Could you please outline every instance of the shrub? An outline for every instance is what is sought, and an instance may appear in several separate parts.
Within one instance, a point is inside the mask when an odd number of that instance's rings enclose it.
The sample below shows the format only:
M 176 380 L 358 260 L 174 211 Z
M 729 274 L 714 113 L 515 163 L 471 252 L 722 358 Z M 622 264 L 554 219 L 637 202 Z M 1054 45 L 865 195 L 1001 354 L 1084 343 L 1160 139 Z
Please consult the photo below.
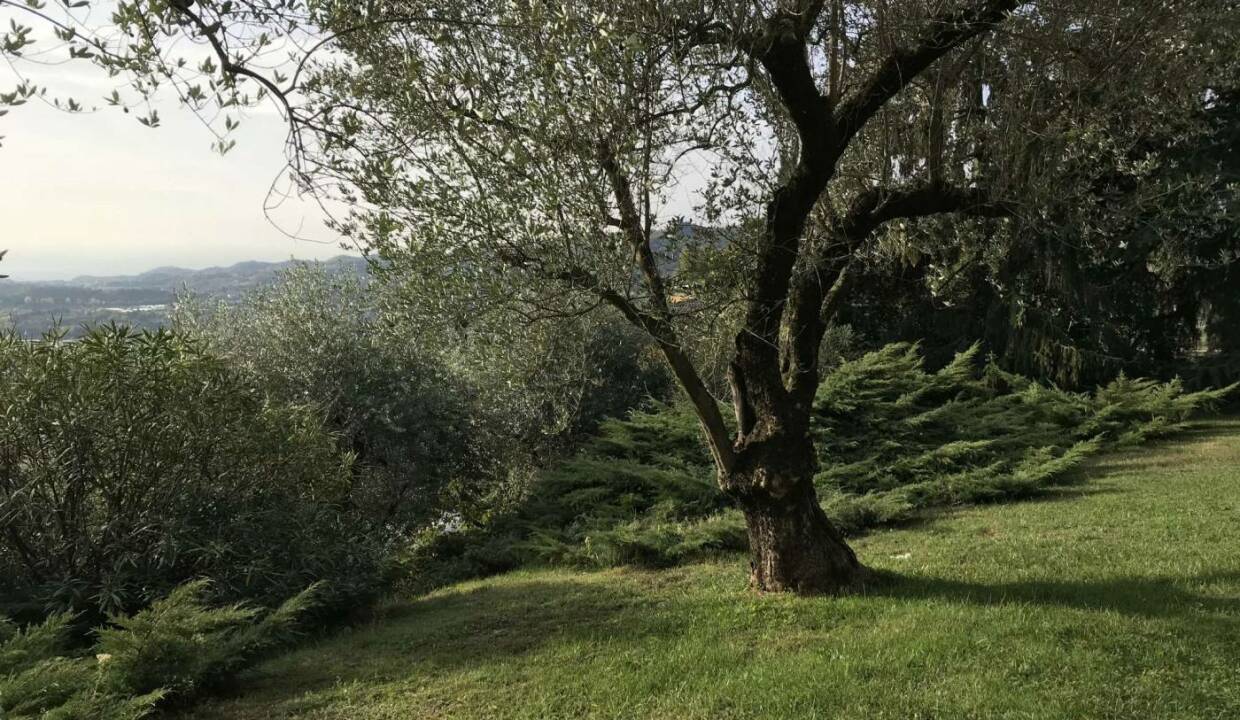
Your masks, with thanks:
M 1222 399 L 1231 389 L 1186 394 L 1180 384 L 1119 378 L 1091 395 L 1064 392 L 1000 370 L 992 363 L 981 363 L 974 347 L 937 372 L 925 372 L 917 346 L 899 343 L 841 364 L 826 376 L 816 396 L 812 429 L 821 468 L 814 479 L 825 511 L 845 533 L 854 534 L 875 526 L 903 521 L 926 509 L 1027 497 L 1071 479 L 1070 471 L 1099 449 L 1136 442 L 1177 429 L 1186 418 Z M 665 566 L 715 552 L 745 549 L 747 542 L 743 521 L 716 489 L 713 470 L 691 411 L 682 403 L 632 413 L 626 420 L 608 420 L 580 451 L 542 472 L 525 508 L 513 522 L 525 538 L 518 546 L 526 561 L 603 566 L 621 564 Z
M 208 340 L 211 350 L 273 397 L 285 402 L 316 402 L 333 430 L 354 454 L 349 502 L 392 543 L 401 577 L 416 587 L 511 567 L 517 560 L 513 527 L 499 520 L 524 494 L 533 461 L 595 430 L 606 415 L 621 414 L 671 387 L 648 337 L 626 325 L 592 316 L 560 320 L 553 333 L 547 327 L 498 329 L 476 315 L 449 329 L 419 305 L 388 312 L 399 299 L 399 283 L 379 282 L 303 264 L 282 275 L 274 285 L 251 292 L 234 305 L 185 298 L 175 314 L 178 327 Z M 695 431 L 683 443 L 691 455 L 698 449 Z
M 576 523 L 589 525 L 598 521 L 623 522 L 651 512 L 669 520 L 704 516 L 723 507 L 692 410 L 686 404 L 653 404 L 649 409 L 632 411 L 626 420 L 605 420 L 580 451 L 542 471 L 522 514 L 540 526 L 563 527 Z
M 576 436 L 594 433 L 606 419 L 625 416 L 651 399 L 662 399 L 672 396 L 674 388 L 670 374 L 649 335 L 626 322 L 602 317 L 587 326 L 583 351 L 585 372 L 580 380 L 583 391 L 572 418 L 569 432 Z
M 110 325 L 89 331 L 79 342 L 66 342 L 54 335 L 35 343 L 0 335 L 0 520 L 0 589 L 12 609 L 32 611 L 71 609 L 95 617 L 136 609 L 191 578 L 212 578 L 212 592 L 221 599 L 249 598 L 265 604 L 318 580 L 329 580 L 341 601 L 370 592 L 377 578 L 377 551 L 348 509 L 348 463 L 313 409 L 268 401 L 264 394 L 186 335 L 166 332 L 138 333 Z
M 350 474 L 349 501 L 373 523 L 387 525 L 395 532 L 419 528 L 485 494 L 487 484 L 498 471 L 491 459 L 496 443 L 474 397 L 475 393 L 435 355 L 419 345 L 416 337 L 390 331 L 384 326 L 367 282 L 353 273 L 332 273 L 320 266 L 299 265 L 281 275 L 275 284 L 252 291 L 236 303 L 207 303 L 184 297 L 175 317 L 178 327 L 208 341 L 211 350 L 276 401 L 291 404 L 313 404 L 320 408 L 325 421 L 355 458 Z
M 274 610 L 264 614 L 254 607 L 242 603 L 211 609 L 203 602 L 210 584 L 206 581 L 196 581 L 176 588 L 171 594 L 132 616 L 113 618 L 112 624 L 99 630 L 94 652 L 107 659 L 105 676 L 101 685 L 111 693 L 126 696 L 144 695 L 155 692 L 186 698 L 207 689 L 217 687 L 254 659 L 296 637 L 298 622 L 316 605 L 321 585 L 314 585 L 289 599 Z
M 306 589 L 267 614 L 245 604 L 212 609 L 203 602 L 208 583 L 198 582 L 182 586 L 133 617 L 114 616 L 112 624 L 99 630 L 97 643 L 89 653 L 75 654 L 70 651 L 71 615 L 60 613 L 22 631 L 0 617 L 0 718 L 60 718 L 66 720 L 135 720 L 149 715 L 158 703 L 185 701 L 226 681 L 268 651 L 297 637 L 297 621 L 316 603 L 317 588 Z

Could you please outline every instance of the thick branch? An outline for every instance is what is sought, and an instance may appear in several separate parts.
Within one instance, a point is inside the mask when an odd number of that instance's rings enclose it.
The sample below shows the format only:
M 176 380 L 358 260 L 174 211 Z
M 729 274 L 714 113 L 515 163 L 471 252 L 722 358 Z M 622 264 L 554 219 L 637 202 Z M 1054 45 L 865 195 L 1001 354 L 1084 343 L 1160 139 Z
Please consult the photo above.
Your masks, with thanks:
M 850 261 L 840 270 L 833 283 L 823 299 L 819 314 L 820 320 L 824 327 L 829 326 L 841 309 L 852 280 L 856 273 L 853 269 L 853 265 Z
M 799 403 L 810 403 L 818 383 L 818 350 L 827 327 L 842 305 L 848 289 L 852 256 L 879 226 L 893 219 L 914 218 L 947 213 L 958 213 L 984 217 L 1011 217 L 1017 209 L 1013 203 L 993 199 L 980 189 L 935 185 L 906 189 L 874 189 L 859 196 L 833 231 L 836 241 L 828 245 L 834 252 L 832 257 L 820 257 L 802 277 L 792 292 L 788 322 L 788 343 L 783 364 L 783 374 L 791 396 Z
M 828 100 L 821 95 L 811 70 L 803 40 L 785 23 L 773 23 L 758 57 L 798 133 L 800 155 L 786 182 L 777 190 L 767 207 L 764 229 L 757 251 L 757 262 L 743 329 L 737 336 L 737 356 L 733 365 L 734 387 L 743 388 L 746 397 L 734 397 L 738 416 L 751 417 L 758 405 L 766 416 L 782 407 L 786 398 L 779 365 L 779 336 L 794 267 L 798 257 L 807 219 L 832 176 L 840 154 L 833 133 Z
M 732 467 L 732 448 L 717 402 L 709 392 L 689 357 L 685 354 L 672 322 L 665 285 L 634 198 L 630 181 L 620 166 L 610 146 L 604 142 L 599 147 L 600 161 L 611 185 L 620 215 L 620 227 L 629 243 L 636 264 L 650 293 L 653 313 L 643 311 L 614 291 L 603 290 L 595 283 L 595 292 L 622 312 L 633 323 L 644 329 L 655 340 L 678 381 L 692 402 L 705 432 L 718 468 L 725 472 Z
M 952 49 L 996 26 L 1019 4 L 1019 0 L 981 0 L 971 7 L 933 18 L 927 36 L 911 48 L 896 50 L 856 92 L 833 109 L 834 98 L 821 96 L 809 65 L 803 39 L 785 18 L 775 18 L 755 56 L 760 60 L 797 130 L 801 146 L 799 162 L 786 183 L 777 190 L 767 210 L 766 232 L 759 250 L 756 287 L 748 309 L 746 325 L 737 340 L 737 368 L 743 372 L 748 398 L 736 400 L 781 408 L 783 399 L 791 399 L 795 416 L 805 415 L 817 384 L 817 351 L 826 326 L 821 311 L 830 278 L 837 277 L 843 266 L 825 267 L 812 262 L 806 275 L 793 286 L 792 277 L 807 219 L 832 176 L 840 156 L 862 126 L 920 73 Z M 838 230 L 846 244 L 860 243 L 877 226 L 890 218 L 961 210 L 970 205 L 980 210 L 979 199 L 967 193 L 936 186 L 933 193 L 917 191 L 862 196 L 863 202 Z M 783 346 L 779 343 L 781 330 L 785 329 Z
M 654 339 L 677 380 L 694 406 L 717 468 L 722 473 L 730 472 L 735 462 L 731 439 L 717 402 L 709 391 L 686 353 L 669 318 L 646 311 L 629 298 L 604 284 L 590 272 L 577 267 L 560 270 L 550 270 L 535 260 L 518 252 L 501 254 L 500 259 L 508 264 L 576 289 L 588 291 L 615 308 L 632 324 L 643 330 Z
M 604 142 L 599 147 L 600 161 L 610 183 L 620 215 L 620 227 L 630 246 L 636 264 L 650 293 L 656 313 L 665 319 L 671 318 L 664 281 L 660 272 L 633 195 L 630 180 L 620 166 L 610 146 Z
M 790 18 L 794 23 L 798 34 L 802 39 L 809 35 L 822 12 L 825 4 L 825 0 L 793 0 L 788 4 L 792 7 L 787 11 Z
M 723 473 L 730 471 L 734 463 L 732 444 L 717 401 L 704 384 L 692 361 L 684 351 L 675 330 L 668 319 L 651 314 L 639 308 L 623 295 L 594 284 L 594 291 L 601 298 L 618 309 L 630 322 L 646 331 L 655 341 L 676 378 L 695 408 L 717 467 Z
M 883 61 L 879 67 L 862 85 L 859 90 L 842 103 L 836 113 L 836 128 L 842 143 L 852 138 L 886 103 L 933 63 L 956 47 L 996 27 L 1013 10 L 1020 5 L 1020 0 L 984 0 L 970 7 L 936 17 L 931 20 L 929 33 L 915 47 L 899 49 Z
M 959 213 L 984 217 L 1010 217 L 1016 213 L 1015 203 L 994 199 L 985 191 L 975 188 L 961 188 L 948 185 L 931 184 L 914 188 L 902 189 L 877 188 L 862 194 L 855 201 L 839 228 L 840 236 L 853 248 L 864 242 L 875 229 L 887 221 L 902 218 L 915 218 L 947 213 Z

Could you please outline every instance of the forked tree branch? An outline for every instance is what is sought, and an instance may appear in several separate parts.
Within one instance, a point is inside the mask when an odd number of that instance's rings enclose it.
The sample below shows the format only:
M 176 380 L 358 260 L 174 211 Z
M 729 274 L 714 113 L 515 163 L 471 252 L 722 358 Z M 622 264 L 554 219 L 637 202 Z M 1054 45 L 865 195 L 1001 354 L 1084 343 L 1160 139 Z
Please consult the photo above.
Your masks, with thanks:
M 717 401 L 706 386 L 689 356 L 685 352 L 670 318 L 649 311 L 636 304 L 632 299 L 608 286 L 593 274 L 583 268 L 549 269 L 533 258 L 516 251 L 503 253 L 499 259 L 513 267 L 528 271 L 544 278 L 578 290 L 589 292 L 616 309 L 632 324 L 646 332 L 655 341 L 677 379 L 692 403 L 707 439 L 709 449 L 719 471 L 725 473 L 730 471 L 736 462 L 730 437 Z
M 1020 0 L 985 0 L 969 7 L 935 17 L 931 20 L 929 33 L 912 47 L 898 49 L 883 61 L 875 72 L 864 82 L 858 90 L 840 104 L 835 114 L 835 123 L 840 140 L 846 143 L 889 101 L 915 78 L 939 59 L 958 46 L 994 28 L 1006 18 L 1008 14 L 1021 4 Z
M 843 305 L 853 274 L 850 270 L 855 253 L 881 225 L 892 220 L 917 218 L 950 213 L 999 218 L 1015 216 L 1016 203 L 995 199 L 980 189 L 931 184 L 912 188 L 875 188 L 857 197 L 845 215 L 832 230 L 835 241 L 827 245 L 835 251 L 832 257 L 819 256 L 802 276 L 791 293 L 786 343 L 782 355 L 782 373 L 790 394 L 798 402 L 809 403 L 818 385 L 818 350 L 827 327 Z
M 775 21 L 756 49 L 757 58 L 796 129 L 799 140 L 799 156 L 786 181 L 776 191 L 767 205 L 763 231 L 757 247 L 754 281 L 750 289 L 743 328 L 736 337 L 736 357 L 730 368 L 736 416 L 745 419 L 781 413 L 788 395 L 780 371 L 780 335 L 791 286 L 793 270 L 800 255 L 806 221 L 834 173 L 842 149 L 834 136 L 829 102 L 818 90 L 803 39 L 781 29 L 781 23 Z M 748 423 L 741 422 L 743 434 Z
M 979 188 L 963 188 L 942 184 L 929 184 L 911 188 L 875 188 L 860 195 L 853 203 L 838 230 L 841 237 L 853 250 L 863 242 L 882 224 L 895 219 L 910 219 L 948 213 L 958 213 L 982 217 L 1011 217 L 1016 213 L 1017 205 L 1012 202 L 994 198 L 986 191 Z
M 734 399 L 739 403 L 758 403 L 773 412 L 791 398 L 797 416 L 805 414 L 817 382 L 816 361 L 818 340 L 824 331 L 819 310 L 825 288 L 811 289 L 793 281 L 793 271 L 801 258 L 804 229 L 809 216 L 834 175 L 837 163 L 863 125 L 919 74 L 956 47 L 996 26 L 1019 4 L 1019 0 L 977 0 L 969 7 L 932 18 L 925 36 L 912 47 L 899 49 L 886 59 L 855 93 L 832 108 L 835 98 L 822 95 L 810 65 L 806 43 L 807 28 L 799 24 L 798 7 L 817 20 L 824 3 L 806 0 L 771 17 L 764 32 L 744 49 L 760 63 L 797 132 L 799 156 L 787 179 L 775 192 L 767 208 L 764 234 L 758 248 L 755 278 L 742 332 L 737 336 L 737 360 L 732 367 L 740 382 L 733 383 L 749 397 Z M 873 211 L 856 214 L 847 233 L 869 235 L 863 224 L 883 222 L 877 203 Z M 902 207 L 917 215 L 917 203 L 930 197 L 889 197 L 895 204 L 882 207 L 881 212 L 895 212 Z M 752 408 L 738 407 L 738 416 L 748 416 Z

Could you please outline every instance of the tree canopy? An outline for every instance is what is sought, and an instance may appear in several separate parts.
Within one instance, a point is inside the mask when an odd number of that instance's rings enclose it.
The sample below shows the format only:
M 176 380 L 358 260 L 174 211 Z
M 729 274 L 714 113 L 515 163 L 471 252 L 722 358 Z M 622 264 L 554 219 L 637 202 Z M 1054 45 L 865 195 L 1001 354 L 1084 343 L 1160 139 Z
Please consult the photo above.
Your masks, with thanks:
M 1112 222 L 1143 223 L 1140 207 L 1178 184 L 1169 150 L 1200 132 L 1235 50 L 1236 9 L 1216 0 L 1045 0 L 619 0 L 552 3 L 530 0 L 328 2 L 316 0 L 130 0 L 116 3 L 108 23 L 94 22 L 104 3 L 63 2 L 64 20 L 37 3 L 0 2 L 51 29 L 70 57 L 88 59 L 128 84 L 107 102 L 136 109 L 161 89 L 170 89 L 219 132 L 215 147 L 226 153 L 239 108 L 273 99 L 290 122 L 289 158 L 299 186 L 343 205 L 334 227 L 381 256 L 430 316 L 466 324 L 479 333 L 521 319 L 567 318 L 606 305 L 652 336 L 703 425 L 725 493 L 746 512 L 756 584 L 764 589 L 837 590 L 861 578 L 861 567 L 818 508 L 811 480 L 816 462 L 808 433 L 823 334 L 869 270 L 923 253 L 922 230 L 933 225 L 940 261 L 926 271 L 933 287 L 978 256 L 995 269 L 985 280 L 1002 293 L 1018 282 L 1033 288 L 1012 302 L 1015 313 L 1037 312 L 1036 290 L 1058 279 L 1028 273 L 1030 264 L 1073 247 L 1084 257 L 1105 257 Z M 705 332 L 731 341 L 729 368 L 735 435 L 685 340 Z M 28 53 L 37 33 L 16 23 L 2 41 L 7 56 Z M 13 105 L 43 94 L 24 81 L 1 99 Z M 157 112 L 134 112 L 144 124 L 158 125 Z M 1141 194 L 1119 192 L 1127 181 L 1141 184 Z M 58 99 L 62 108 L 81 110 L 80 100 Z M 1047 263 L 1048 275 L 1069 265 Z

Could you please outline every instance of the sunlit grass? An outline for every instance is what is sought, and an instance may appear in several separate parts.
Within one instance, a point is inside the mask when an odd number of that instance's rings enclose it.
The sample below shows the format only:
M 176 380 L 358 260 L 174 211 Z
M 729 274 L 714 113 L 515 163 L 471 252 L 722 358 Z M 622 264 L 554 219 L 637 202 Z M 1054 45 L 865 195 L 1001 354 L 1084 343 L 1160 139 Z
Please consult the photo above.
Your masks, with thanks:
M 1240 421 L 1209 423 L 1172 443 L 1097 460 L 1084 474 L 1087 482 L 1038 501 L 969 509 L 906 528 L 872 534 L 855 542 L 859 555 L 885 579 L 863 595 L 838 599 L 755 595 L 746 589 L 743 558 L 664 571 L 525 571 L 390 603 L 374 621 L 271 662 L 245 678 L 235 696 L 199 708 L 197 718 L 922 718 L 1240 718 Z

